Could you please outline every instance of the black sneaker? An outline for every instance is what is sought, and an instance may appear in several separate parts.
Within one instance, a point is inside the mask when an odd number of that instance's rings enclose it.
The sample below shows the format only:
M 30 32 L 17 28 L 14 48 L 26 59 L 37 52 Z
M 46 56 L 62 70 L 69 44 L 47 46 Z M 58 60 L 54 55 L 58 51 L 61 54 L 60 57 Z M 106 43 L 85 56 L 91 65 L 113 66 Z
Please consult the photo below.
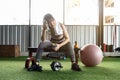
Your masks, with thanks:
M 75 71 L 83 71 L 81 69 L 77 63 L 73 63 L 71 69 Z
M 36 64 L 32 64 L 31 67 L 30 67 L 26 70 L 31 71 L 39 71 L 39 72 L 43 71 L 42 68 L 43 67 Z

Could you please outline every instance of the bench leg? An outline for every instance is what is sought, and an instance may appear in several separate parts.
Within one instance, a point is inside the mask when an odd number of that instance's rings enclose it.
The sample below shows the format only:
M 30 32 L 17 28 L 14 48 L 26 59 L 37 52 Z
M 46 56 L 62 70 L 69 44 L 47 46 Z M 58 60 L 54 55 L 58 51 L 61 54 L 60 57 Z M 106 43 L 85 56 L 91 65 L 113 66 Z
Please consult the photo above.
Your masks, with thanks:
M 30 58 L 27 58 L 25 62 L 25 68 L 29 68 L 30 60 Z
M 27 56 L 32 57 L 32 53 L 33 52 L 29 51 L 29 55 Z
M 26 59 L 25 64 L 25 68 L 29 68 L 29 67 L 31 60 L 33 64 L 34 58 L 32 56 L 32 51 L 29 51 L 29 55 L 27 56 L 30 56 Z
M 34 57 L 30 57 L 26 59 L 25 64 L 25 68 L 29 68 L 30 66 L 30 62 L 33 64 L 35 61 Z

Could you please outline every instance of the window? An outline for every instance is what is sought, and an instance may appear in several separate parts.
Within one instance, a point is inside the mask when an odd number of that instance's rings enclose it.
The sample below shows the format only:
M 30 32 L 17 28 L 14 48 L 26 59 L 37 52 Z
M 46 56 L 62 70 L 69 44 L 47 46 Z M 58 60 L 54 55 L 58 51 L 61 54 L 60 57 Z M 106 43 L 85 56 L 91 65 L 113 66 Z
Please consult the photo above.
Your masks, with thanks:
M 120 5 L 120 0 L 104 0 L 104 4 L 105 2 L 104 7 L 104 25 L 112 25 L 117 24 L 115 25 L 120 25 L 120 7 L 119 3 Z
M 98 22 L 99 18 L 98 20 L 99 15 L 99 11 L 98 0 L 65 0 L 65 24 L 68 25 L 98 25 Z
M 31 0 L 31 24 L 35 25 L 33 24 L 41 25 L 42 24 L 43 16 L 47 13 L 51 13 L 55 18 L 57 20 L 61 22 L 63 22 L 63 0 L 41 0 L 43 1 L 39 0 Z
M 114 16 L 105 16 L 105 23 L 108 24 L 114 23 Z
M 29 23 L 29 2 L 30 0 L 0 0 L 0 24 L 3 25 L 28 25 Z M 43 16 L 47 13 L 49 13 L 53 14 L 53 15 L 56 19 L 57 20 L 63 22 L 63 0 L 31 0 L 31 16 L 30 21 L 31 19 L 31 24 L 34 25 L 41 25 L 42 23 Z
M 30 23 L 29 22 L 29 0 L 0 0 L 0 25 L 14 25 L 18 24 L 22 25 Z
M 114 7 L 114 0 L 105 0 L 105 7 Z

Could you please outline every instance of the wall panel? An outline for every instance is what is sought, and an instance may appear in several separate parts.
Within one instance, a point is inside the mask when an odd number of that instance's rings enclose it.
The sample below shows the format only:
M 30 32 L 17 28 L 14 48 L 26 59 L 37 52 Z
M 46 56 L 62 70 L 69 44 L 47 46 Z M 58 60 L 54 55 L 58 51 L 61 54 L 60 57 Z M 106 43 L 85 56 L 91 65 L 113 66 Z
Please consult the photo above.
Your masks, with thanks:
M 27 25 L 0 25 L 0 45 L 20 45 L 20 51 L 22 52 L 26 52 L 28 47 L 38 47 L 39 44 L 41 40 L 40 37 L 41 39 L 41 26 L 39 25 L 31 25 L 30 27 Z M 92 44 L 96 44 L 96 26 L 88 26 L 84 25 L 86 26 L 82 25 L 83 26 L 75 25 L 77 26 L 71 25 L 66 25 L 67 31 L 68 29 L 68 33 L 70 36 L 70 40 L 73 46 L 74 44 L 74 42 L 77 41 L 80 47 L 81 47 L 86 44 L 90 43 Z M 30 40 L 30 45 L 29 43 Z

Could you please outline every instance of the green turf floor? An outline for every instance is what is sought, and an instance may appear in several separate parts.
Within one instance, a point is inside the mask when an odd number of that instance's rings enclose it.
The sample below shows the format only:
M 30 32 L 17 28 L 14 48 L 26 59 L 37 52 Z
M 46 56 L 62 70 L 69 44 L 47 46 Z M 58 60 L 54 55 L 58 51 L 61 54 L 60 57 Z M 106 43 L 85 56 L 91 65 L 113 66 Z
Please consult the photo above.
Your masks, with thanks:
M 69 59 L 65 60 L 59 60 L 63 66 L 63 68 L 59 71 L 52 71 L 50 67 L 50 65 L 52 61 L 53 60 L 42 60 L 41 63 L 42 67 L 43 65 L 43 70 L 45 71 L 41 72 L 29 72 L 25 69 L 24 68 L 25 61 L 26 57 L 20 57 L 16 58 L 0 58 L 0 80 L 120 80 L 120 58 L 116 57 L 112 58 L 114 57 L 105 57 L 102 62 L 103 63 L 101 63 L 95 67 L 85 67 L 79 60 L 79 64 L 82 69 L 82 71 L 80 72 L 73 71 L 69 68 L 71 68 L 71 64 Z

